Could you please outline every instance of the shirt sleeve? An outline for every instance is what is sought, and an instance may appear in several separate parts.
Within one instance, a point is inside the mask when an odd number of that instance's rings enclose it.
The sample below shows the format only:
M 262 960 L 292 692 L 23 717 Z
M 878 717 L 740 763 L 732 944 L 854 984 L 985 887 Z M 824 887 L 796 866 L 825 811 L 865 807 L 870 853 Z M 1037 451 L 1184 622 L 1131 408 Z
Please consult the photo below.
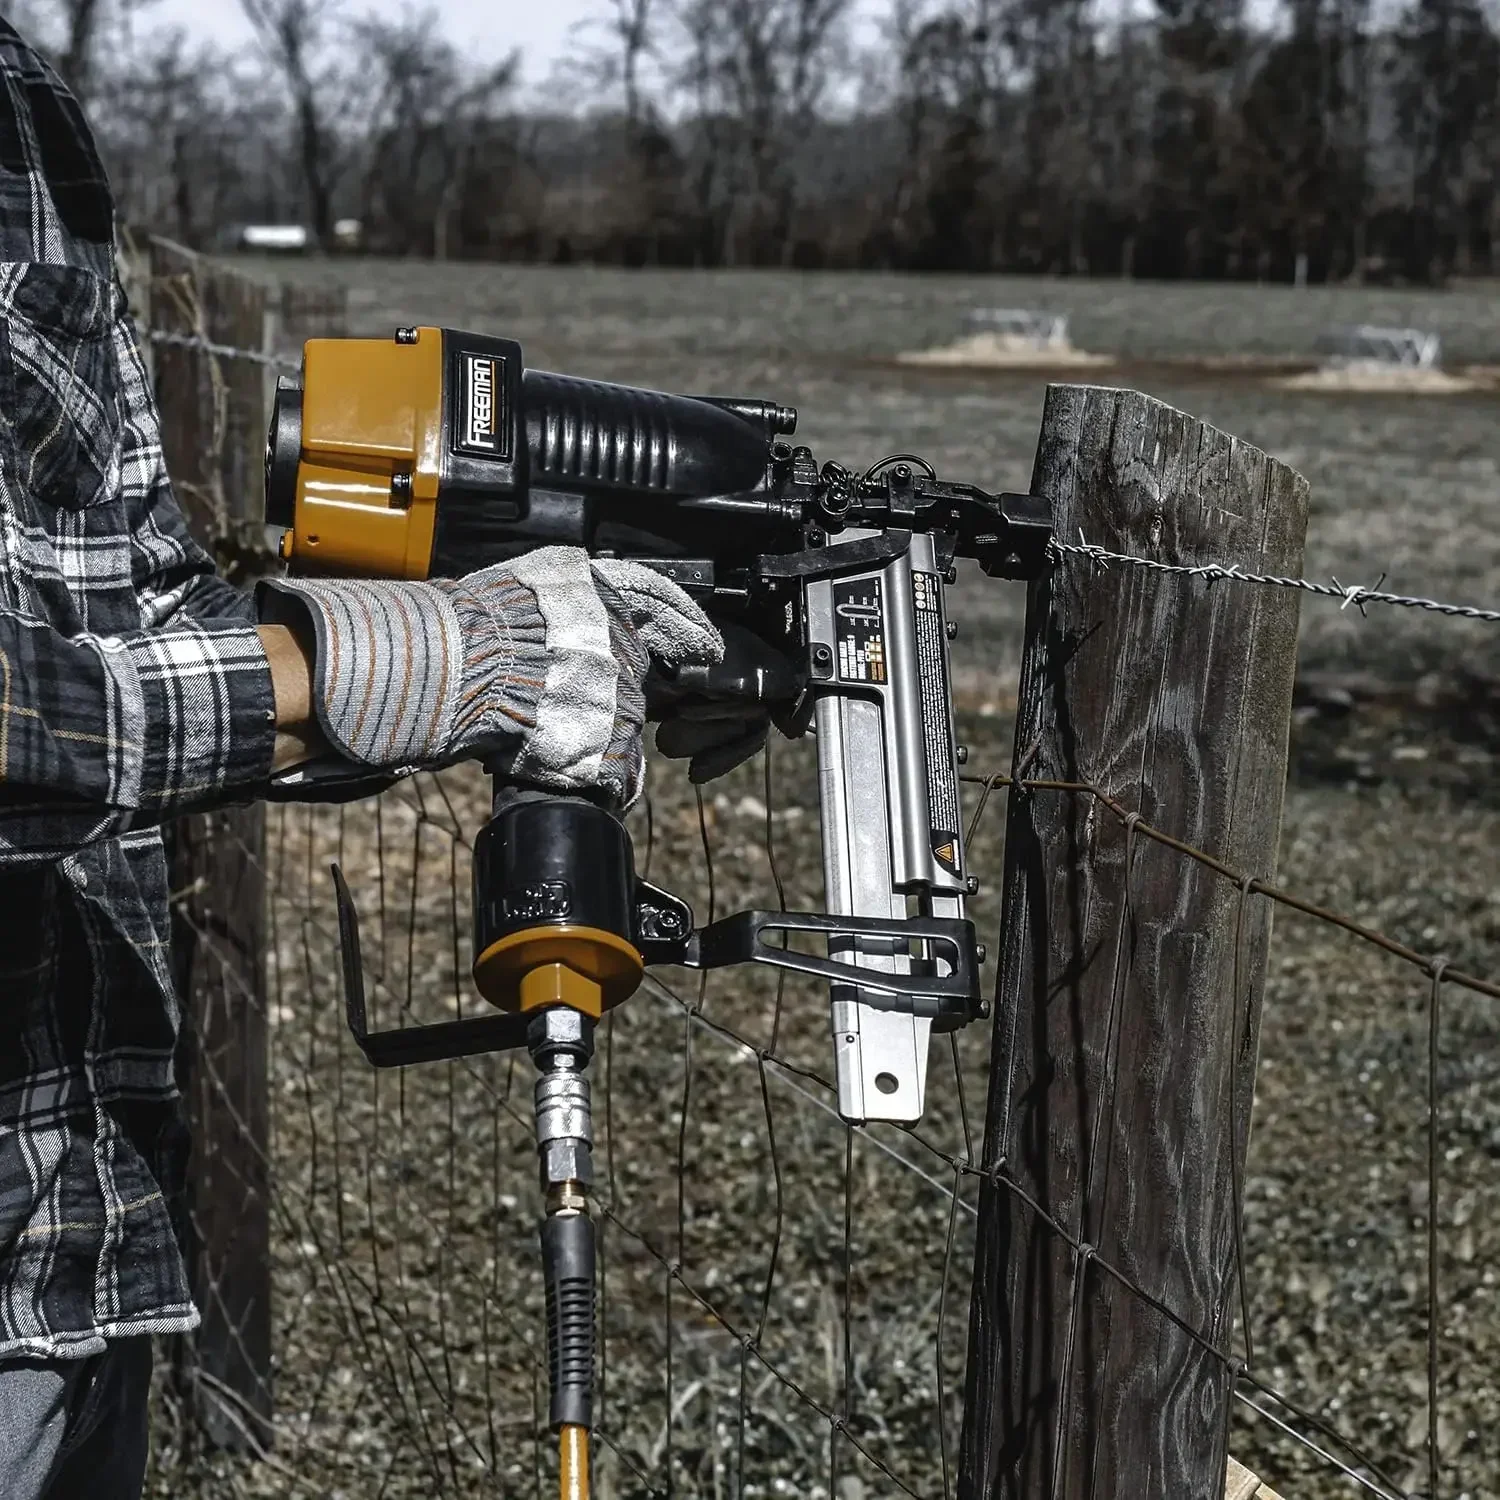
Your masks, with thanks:
M 0 862 L 56 858 L 72 849 L 172 815 L 249 797 L 268 783 L 275 740 L 274 694 L 250 599 L 215 576 L 211 560 L 189 535 L 165 471 L 158 418 L 134 331 L 117 288 L 107 287 L 115 307 L 101 383 L 75 411 L 113 409 L 119 420 L 102 424 L 114 452 L 101 455 L 100 474 L 119 477 L 116 513 L 129 530 L 127 548 L 142 628 L 115 634 L 67 633 L 21 609 L 0 606 Z M 77 363 L 66 340 L 50 346 L 46 320 L 27 319 L 12 306 L 1 357 L 13 367 L 0 378 L 20 400 L 58 403 L 78 396 L 62 389 Z M 26 435 L 50 430 L 46 421 L 0 423 L 0 511 L 13 516 L 29 513 L 28 477 L 45 471 Z M 79 561 L 89 588 L 87 549 Z
M 215 577 L 211 561 L 189 536 L 165 471 L 158 417 L 115 265 L 113 200 L 91 133 L 75 100 L 48 66 L 0 19 L 0 409 L 0 864 L 54 859 L 80 846 L 185 811 L 249 797 L 268 781 L 275 739 L 274 698 L 249 599 Z

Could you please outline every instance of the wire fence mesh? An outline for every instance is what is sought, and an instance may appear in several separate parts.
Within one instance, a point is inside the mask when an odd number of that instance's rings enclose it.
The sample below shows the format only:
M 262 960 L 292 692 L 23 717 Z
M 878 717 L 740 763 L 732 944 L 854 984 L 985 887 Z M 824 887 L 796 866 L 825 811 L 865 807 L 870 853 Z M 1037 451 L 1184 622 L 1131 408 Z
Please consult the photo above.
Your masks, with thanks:
M 920 1135 L 846 1128 L 832 1106 L 826 996 L 792 978 L 740 972 L 696 978 L 688 989 L 655 980 L 603 1025 L 594 1065 L 602 1243 L 598 1492 L 603 1495 L 939 1494 L 952 1491 L 974 1198 L 957 1165 L 971 1157 L 977 1126 L 967 1102 L 983 1065 L 966 1038 L 934 1072 L 934 1105 Z M 373 1026 L 410 1024 L 476 1013 L 468 975 L 468 842 L 489 811 L 479 776 L 414 777 L 369 806 L 271 809 L 265 858 L 271 967 L 268 982 L 277 1421 L 272 1473 L 320 1493 L 513 1494 L 556 1487 L 543 1431 L 542 1316 L 529 1058 L 507 1054 L 382 1074 L 365 1066 L 344 1030 L 329 863 L 344 867 L 360 903 Z M 763 893 L 813 905 L 820 878 L 810 769 L 799 745 L 701 799 L 672 777 L 633 820 L 640 867 L 688 894 L 703 916 Z M 226 1459 L 168 1442 L 158 1452 L 164 1475 L 196 1461 L 227 1475 Z
M 157 1494 L 522 1495 L 556 1486 L 547 1442 L 529 1060 L 499 1055 L 382 1074 L 367 1067 L 344 1031 L 330 862 L 345 869 L 361 912 L 375 1026 L 477 1013 L 468 975 L 468 843 L 489 812 L 487 787 L 476 773 L 413 778 L 367 805 L 269 808 L 262 848 L 226 816 L 210 826 L 260 878 L 268 953 L 263 989 L 222 962 L 207 1007 L 260 1008 L 268 1040 L 269 1121 L 261 1179 L 237 1185 L 248 1208 L 264 1192 L 270 1209 L 274 1423 L 268 1434 L 245 1412 L 246 1455 L 206 1445 L 177 1384 L 163 1383 L 152 1475 Z M 927 1117 L 918 1129 L 847 1127 L 833 1110 L 826 994 L 789 976 L 742 971 L 649 984 L 602 1027 L 594 1065 L 601 1221 L 599 1495 L 829 1496 L 954 1495 L 989 1037 L 976 1026 L 935 1051 Z M 1470 1427 L 1472 1357 L 1461 1310 L 1495 1280 L 1461 1244 L 1463 1222 L 1444 1210 L 1449 1175 L 1463 1203 L 1476 1152 L 1449 1170 L 1468 1128 L 1461 1101 L 1486 1075 L 1443 1029 L 1455 995 L 1493 1000 L 1479 921 L 1424 951 L 1184 845 L 1086 785 L 1030 783 L 1026 794 L 1091 798 L 1120 824 L 1122 840 L 1150 839 L 1214 870 L 1236 889 L 1237 922 L 1254 902 L 1272 903 L 1348 945 L 1340 958 L 1278 927 L 1269 1007 L 1304 989 L 1358 987 L 1402 1017 L 1408 1074 L 1398 1082 L 1408 1135 L 1377 1147 L 1422 1167 L 1404 1242 L 1380 1245 L 1390 1295 L 1371 1308 L 1370 1339 L 1412 1346 L 1397 1383 L 1386 1368 L 1363 1390 L 1354 1364 L 1340 1383 L 1303 1383 L 1302 1333 L 1264 1335 L 1256 1268 L 1267 1246 L 1299 1228 L 1313 1236 L 1304 1263 L 1328 1269 L 1346 1252 L 1334 1221 L 1290 1225 L 1277 1213 L 1274 1170 L 1239 1183 L 1244 1304 L 1233 1343 L 1187 1327 L 1237 1379 L 1236 1449 L 1248 1442 L 1288 1494 L 1480 1495 L 1500 1463 L 1494 1434 Z M 699 793 L 664 764 L 631 822 L 641 872 L 689 897 L 701 920 L 749 905 L 817 906 L 822 901 L 814 767 L 801 741 Z M 971 866 L 993 881 L 1003 860 L 1003 774 L 970 778 Z M 1074 1256 L 1078 1282 L 1105 1276 L 1181 1327 L 1176 1312 L 1050 1219 Z M 196 1058 L 200 1076 L 226 1109 L 240 1108 L 236 1069 L 211 1055 Z M 228 942 L 225 923 L 179 899 L 177 909 L 207 952 Z M 1002 763 L 1005 721 L 968 725 L 979 765 Z M 988 891 L 975 904 L 982 933 L 992 934 L 999 916 Z M 1067 566 L 1105 562 L 1085 543 Z M 1321 869 L 1289 850 L 1298 877 Z
M 958 1036 L 935 1056 L 928 1116 L 918 1129 L 847 1128 L 832 1109 L 825 998 L 792 977 L 733 972 L 675 985 L 656 979 L 603 1027 L 596 1061 L 602 1208 L 599 1492 L 604 1495 L 953 1495 L 988 1038 Z M 244 1472 L 208 1453 L 196 1457 L 256 1493 L 547 1494 L 555 1484 L 544 1407 L 529 1060 L 494 1056 L 385 1074 L 367 1068 L 344 1032 L 329 865 L 337 859 L 359 890 L 377 1024 L 411 1024 L 475 1012 L 467 974 L 468 839 L 487 813 L 487 790 L 476 775 L 412 779 L 370 806 L 272 809 L 265 858 L 269 902 L 276 1449 Z M 1406 1313 L 1421 1335 L 1432 1406 L 1407 1389 L 1397 1430 L 1355 1400 L 1349 1421 L 1319 1392 L 1301 1391 L 1256 1344 L 1256 1285 L 1248 1280 L 1235 1343 L 1214 1342 L 1053 1220 L 1083 1274 L 1109 1277 L 1211 1349 L 1237 1375 L 1239 1410 L 1284 1435 L 1283 1466 L 1312 1494 L 1323 1469 L 1379 1496 L 1452 1493 L 1483 1470 L 1491 1440 L 1444 1456 L 1435 1414 L 1462 1396 L 1463 1360 L 1444 1364 L 1443 1311 L 1472 1294 L 1483 1272 L 1451 1263 L 1444 1300 L 1437 1209 L 1412 1230 L 1425 1285 Z M 703 915 L 768 894 L 793 904 L 816 898 L 817 852 L 805 747 L 786 747 L 705 800 L 663 775 L 633 828 L 644 868 L 688 894 Z M 1122 838 L 1150 838 L 1214 869 L 1236 889 L 1237 921 L 1256 900 L 1343 931 L 1350 942 L 1411 971 L 1427 1034 L 1426 1185 L 1426 1203 L 1442 1205 L 1441 1024 L 1445 995 L 1497 996 L 1500 986 L 1187 848 L 1089 787 L 1033 783 L 1028 794 L 1093 797 L 1119 821 Z M 975 867 L 998 861 L 1002 776 L 970 779 Z M 192 1444 L 167 1438 L 158 1459 L 179 1483 Z M 1246 1235 L 1268 1232 L 1252 1206 Z M 1413 1462 L 1431 1471 L 1411 1488 Z

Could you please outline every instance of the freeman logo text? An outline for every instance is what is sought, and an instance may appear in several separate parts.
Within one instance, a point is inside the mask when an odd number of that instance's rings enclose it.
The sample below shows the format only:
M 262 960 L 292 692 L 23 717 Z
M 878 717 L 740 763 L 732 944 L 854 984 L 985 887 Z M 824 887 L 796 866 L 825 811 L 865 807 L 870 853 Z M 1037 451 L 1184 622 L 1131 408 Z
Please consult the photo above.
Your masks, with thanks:
M 467 400 L 463 443 L 465 447 L 493 452 L 498 450 L 496 410 L 497 371 L 493 357 L 470 354 L 465 356 L 467 379 Z

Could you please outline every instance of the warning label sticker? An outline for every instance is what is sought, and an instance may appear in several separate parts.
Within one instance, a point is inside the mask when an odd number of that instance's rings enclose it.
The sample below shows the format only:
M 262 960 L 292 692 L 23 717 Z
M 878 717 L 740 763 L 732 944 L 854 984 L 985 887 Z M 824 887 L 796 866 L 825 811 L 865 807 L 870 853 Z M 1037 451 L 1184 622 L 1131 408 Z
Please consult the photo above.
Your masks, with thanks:
M 833 591 L 839 678 L 844 681 L 883 684 L 887 682 L 887 662 L 884 613 L 881 582 L 879 577 L 835 584 Z
M 927 769 L 932 855 L 950 874 L 960 874 L 959 810 L 955 753 L 950 726 L 946 636 L 942 612 L 941 580 L 936 574 L 917 572 L 912 573 L 916 645 L 921 687 L 921 702 Z

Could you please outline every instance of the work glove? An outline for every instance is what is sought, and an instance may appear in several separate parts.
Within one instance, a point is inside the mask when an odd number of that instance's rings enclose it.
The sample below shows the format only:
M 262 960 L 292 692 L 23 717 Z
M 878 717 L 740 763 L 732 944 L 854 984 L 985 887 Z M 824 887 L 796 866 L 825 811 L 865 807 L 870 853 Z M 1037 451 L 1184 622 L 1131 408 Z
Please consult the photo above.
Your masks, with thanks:
M 654 659 L 668 670 L 710 665 L 723 657 L 722 639 L 700 609 L 678 586 L 641 564 L 617 560 L 591 561 L 581 548 L 548 547 L 456 579 L 418 582 L 286 579 L 262 583 L 262 619 L 286 617 L 288 600 L 306 610 L 316 643 L 312 701 L 322 732 L 342 758 L 373 769 L 400 770 L 477 759 L 516 782 L 559 791 L 595 790 L 621 811 L 639 798 L 644 778 L 645 679 Z
M 648 720 L 658 721 L 656 748 L 664 757 L 689 760 L 689 779 L 697 785 L 716 778 L 757 753 L 765 745 L 772 722 L 789 735 L 800 734 L 806 725 L 795 720 L 804 699 L 805 675 L 787 655 L 742 625 L 728 621 L 720 626 L 724 649 L 719 661 L 678 664 L 654 662 L 645 684 Z

